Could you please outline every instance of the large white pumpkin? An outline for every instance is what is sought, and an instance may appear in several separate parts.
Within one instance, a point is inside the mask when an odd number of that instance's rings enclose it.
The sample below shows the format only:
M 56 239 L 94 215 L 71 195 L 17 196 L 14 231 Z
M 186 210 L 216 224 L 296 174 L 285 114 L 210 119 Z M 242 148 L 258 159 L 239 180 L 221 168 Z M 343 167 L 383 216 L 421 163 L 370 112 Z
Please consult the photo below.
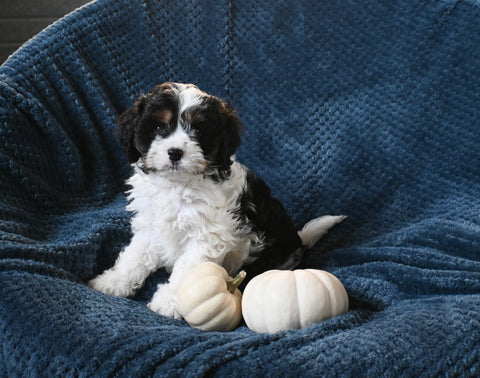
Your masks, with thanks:
M 303 328 L 328 319 L 348 311 L 348 296 L 340 280 L 330 273 L 323 270 L 307 269 L 294 271 L 278 270 L 271 270 L 253 278 L 245 288 L 242 301 L 242 311 L 244 319 L 248 327 L 256 332 L 273 333 L 283 330 Z
M 223 267 L 213 262 L 206 262 L 200 264 L 185 274 L 180 283 L 177 293 L 177 302 L 179 312 L 191 326 L 206 331 L 232 331 L 240 322 L 242 317 L 241 308 L 241 303 L 242 293 L 236 288 L 243 280 L 245 276 L 245 271 L 240 272 L 235 278 L 231 278 Z

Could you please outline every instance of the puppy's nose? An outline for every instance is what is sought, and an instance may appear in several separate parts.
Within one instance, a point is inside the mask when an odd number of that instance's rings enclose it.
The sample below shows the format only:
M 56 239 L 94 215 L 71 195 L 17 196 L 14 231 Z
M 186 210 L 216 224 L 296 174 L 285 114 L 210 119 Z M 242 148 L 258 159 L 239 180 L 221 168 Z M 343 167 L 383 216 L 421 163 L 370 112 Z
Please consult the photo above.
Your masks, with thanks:
M 169 158 L 172 162 L 176 162 L 180 161 L 183 156 L 183 150 L 178 148 L 170 148 L 168 151 Z

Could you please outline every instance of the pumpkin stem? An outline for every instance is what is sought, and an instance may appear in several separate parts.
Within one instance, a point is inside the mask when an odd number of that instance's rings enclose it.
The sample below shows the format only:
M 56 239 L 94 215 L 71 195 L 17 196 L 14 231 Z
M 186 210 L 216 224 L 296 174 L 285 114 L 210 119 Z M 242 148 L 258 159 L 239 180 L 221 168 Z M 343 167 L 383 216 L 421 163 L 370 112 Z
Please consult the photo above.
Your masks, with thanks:
M 242 270 L 236 276 L 236 277 L 227 281 L 227 288 L 229 292 L 233 294 L 237 288 L 242 282 L 246 276 L 246 272 Z

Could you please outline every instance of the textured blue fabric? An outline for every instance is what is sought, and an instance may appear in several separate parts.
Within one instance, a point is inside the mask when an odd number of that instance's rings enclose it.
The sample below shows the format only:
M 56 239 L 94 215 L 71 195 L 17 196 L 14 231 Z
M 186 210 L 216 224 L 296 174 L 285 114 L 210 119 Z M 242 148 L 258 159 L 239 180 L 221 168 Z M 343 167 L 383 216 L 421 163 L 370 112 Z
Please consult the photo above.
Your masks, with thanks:
M 480 4 L 475 1 L 421 1 L 253 0 L 231 1 L 106 0 L 92 3 L 67 16 L 30 41 L 0 67 L 0 376 L 166 376 L 170 375 L 297 376 L 480 376 L 480 33 Z M 268 335 L 254 333 L 243 325 L 231 333 L 206 333 L 189 327 L 185 322 L 164 318 L 148 310 L 145 304 L 157 283 L 168 278 L 164 271 L 157 272 L 134 299 L 109 297 L 88 288 L 85 282 L 110 265 L 130 237 L 123 182 L 131 170 L 112 132 L 118 115 L 127 108 L 135 96 L 166 80 L 196 83 L 206 91 L 232 101 L 247 127 L 238 158 L 264 178 L 299 226 L 312 217 L 329 213 L 350 216 L 304 258 L 301 266 L 328 270 L 342 279 L 351 300 L 350 312 L 309 328 Z

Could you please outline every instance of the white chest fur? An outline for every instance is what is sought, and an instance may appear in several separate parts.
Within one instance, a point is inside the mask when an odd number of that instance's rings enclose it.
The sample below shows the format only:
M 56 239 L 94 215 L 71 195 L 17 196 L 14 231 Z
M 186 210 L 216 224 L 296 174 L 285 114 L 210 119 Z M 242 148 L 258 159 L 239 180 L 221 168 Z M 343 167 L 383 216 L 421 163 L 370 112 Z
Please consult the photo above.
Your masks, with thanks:
M 179 172 L 172 172 L 167 175 L 147 174 L 138 169 L 128 182 L 133 188 L 129 193 L 130 204 L 127 209 L 134 212 L 132 226 L 134 234 L 141 233 L 149 240 L 150 254 L 155 254 L 167 269 L 171 269 L 176 260 L 183 254 L 201 254 L 207 259 L 212 260 L 224 265 L 226 269 L 233 272 L 238 269 L 246 258 L 250 249 L 261 242 L 256 234 L 252 233 L 249 227 L 241 223 L 235 213 L 239 206 L 239 199 L 245 187 L 246 179 L 245 167 L 236 162 L 232 166 L 232 173 L 228 180 L 219 183 L 202 176 L 183 175 Z

